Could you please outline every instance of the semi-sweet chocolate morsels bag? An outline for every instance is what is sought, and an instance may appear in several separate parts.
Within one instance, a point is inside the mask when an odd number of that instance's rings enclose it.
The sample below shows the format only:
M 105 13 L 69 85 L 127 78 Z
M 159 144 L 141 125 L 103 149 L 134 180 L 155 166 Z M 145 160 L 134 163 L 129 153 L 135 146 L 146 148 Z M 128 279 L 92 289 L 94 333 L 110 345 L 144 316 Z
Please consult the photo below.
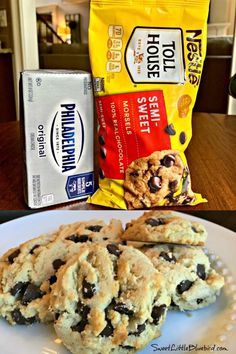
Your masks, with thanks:
M 192 134 L 191 117 L 199 86 L 206 52 L 207 22 L 209 0 L 92 0 L 90 12 L 89 44 L 99 126 L 98 135 L 100 147 L 100 169 L 99 190 L 89 199 L 91 203 L 118 208 L 128 209 L 169 205 L 193 205 L 207 201 L 192 191 L 189 171 L 184 153 L 191 139 Z

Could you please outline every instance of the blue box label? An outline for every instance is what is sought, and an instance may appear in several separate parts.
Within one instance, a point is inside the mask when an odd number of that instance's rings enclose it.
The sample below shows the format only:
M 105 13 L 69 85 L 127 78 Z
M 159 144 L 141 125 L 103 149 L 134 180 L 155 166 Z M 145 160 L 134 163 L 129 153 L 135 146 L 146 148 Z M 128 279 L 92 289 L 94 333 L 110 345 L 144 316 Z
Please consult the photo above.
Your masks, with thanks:
M 88 173 L 80 174 L 71 176 L 67 178 L 66 187 L 66 192 L 69 199 L 71 199 L 85 196 L 93 194 L 94 190 L 94 175 L 93 171 Z

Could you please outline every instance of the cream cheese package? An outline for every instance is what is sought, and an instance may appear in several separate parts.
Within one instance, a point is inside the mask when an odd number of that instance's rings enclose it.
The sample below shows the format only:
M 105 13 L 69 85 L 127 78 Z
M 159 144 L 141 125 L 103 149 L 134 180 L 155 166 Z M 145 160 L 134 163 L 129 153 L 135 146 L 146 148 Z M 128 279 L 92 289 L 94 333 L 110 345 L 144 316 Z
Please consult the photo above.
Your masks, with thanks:
M 20 89 L 21 93 L 21 113 L 25 155 L 25 180 L 26 184 L 25 195 L 27 204 L 32 208 L 39 208 L 51 205 L 85 198 L 93 193 L 94 189 L 93 154 L 93 98 L 91 76 L 88 72 L 63 70 L 38 70 L 34 71 L 24 71 L 21 75 Z

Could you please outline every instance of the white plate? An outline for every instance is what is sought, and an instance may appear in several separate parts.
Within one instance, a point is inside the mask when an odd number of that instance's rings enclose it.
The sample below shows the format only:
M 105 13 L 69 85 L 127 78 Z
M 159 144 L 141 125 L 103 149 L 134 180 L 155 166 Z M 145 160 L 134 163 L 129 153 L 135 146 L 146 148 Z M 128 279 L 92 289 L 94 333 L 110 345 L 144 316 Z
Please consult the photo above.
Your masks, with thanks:
M 169 312 L 165 323 L 162 329 L 162 336 L 153 342 L 139 354 L 146 354 L 158 352 L 167 353 L 176 353 L 197 352 L 195 347 L 188 348 L 189 345 L 198 346 L 200 353 L 210 352 L 209 346 L 222 347 L 227 348 L 227 353 L 236 354 L 236 257 L 235 253 L 236 247 L 236 233 L 204 220 L 200 220 L 208 230 L 209 235 L 207 245 L 210 252 L 210 257 L 214 263 L 217 270 L 224 274 L 226 283 L 223 293 L 218 299 L 216 303 L 206 308 L 191 313 Z M 17 219 L 0 225 L 0 254 L 12 247 L 42 233 L 54 231 L 59 225 L 73 222 L 78 220 L 101 219 L 108 221 L 112 218 L 119 218 L 125 223 L 141 214 L 143 212 L 103 211 L 50 211 L 35 214 Z M 68 354 L 68 352 L 56 337 L 52 326 L 37 324 L 29 327 L 19 326 L 10 327 L 5 321 L 0 319 L 0 354 Z M 200 219 L 184 214 L 187 219 L 199 221 Z

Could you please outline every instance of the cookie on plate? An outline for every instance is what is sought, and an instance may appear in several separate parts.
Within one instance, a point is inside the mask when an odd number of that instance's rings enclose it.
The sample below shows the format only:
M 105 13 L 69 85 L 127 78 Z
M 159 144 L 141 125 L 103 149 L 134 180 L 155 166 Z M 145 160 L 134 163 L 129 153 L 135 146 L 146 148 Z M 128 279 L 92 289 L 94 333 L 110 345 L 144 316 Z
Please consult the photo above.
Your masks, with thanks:
M 51 288 L 52 284 L 57 280 L 56 274 L 61 265 L 62 265 L 76 253 L 85 242 L 107 242 L 108 239 L 117 242 L 122 231 L 121 221 L 113 220 L 107 225 L 102 221 L 93 220 L 86 222 L 80 222 L 62 226 L 54 234 L 41 236 L 35 239 L 28 241 L 17 248 L 11 249 L 0 258 L 0 316 L 4 317 L 12 324 L 30 324 L 37 321 L 45 323 L 53 321 L 53 313 L 49 311 L 49 303 Z
M 55 316 L 55 329 L 59 337 L 67 348 L 74 354 L 86 354 L 133 353 L 146 346 L 148 342 L 160 335 L 160 328 L 164 320 L 171 299 L 163 286 L 164 282 L 163 278 L 155 269 L 151 261 L 139 251 L 130 247 L 112 244 L 103 245 L 96 243 L 84 245 L 77 254 L 59 270 L 51 295 L 51 306 Z
M 191 189 L 191 184 L 189 172 L 181 158 L 178 151 L 174 150 L 164 150 L 160 151 L 156 151 L 149 156 L 140 158 L 132 162 L 126 169 L 124 187 L 125 192 L 124 196 L 128 209 L 139 209 L 145 207 L 149 208 L 154 206 L 167 205 L 191 204 L 195 197 Z M 175 196 L 177 191 L 178 196 Z
M 224 278 L 211 267 L 208 257 L 201 248 L 192 246 L 172 245 L 156 245 L 152 247 L 143 246 L 142 250 L 145 254 L 153 263 L 156 269 L 161 272 L 166 282 L 166 286 L 172 299 L 172 306 L 175 306 L 182 311 L 187 310 L 195 310 L 209 305 L 215 302 L 224 284 Z
M 123 240 L 133 241 L 165 243 L 171 243 L 204 246 L 207 236 L 206 228 L 201 224 L 197 222 L 187 220 L 177 215 L 172 212 L 166 211 L 151 211 L 145 213 L 137 219 L 132 221 L 126 225 L 126 229 L 122 236 Z

